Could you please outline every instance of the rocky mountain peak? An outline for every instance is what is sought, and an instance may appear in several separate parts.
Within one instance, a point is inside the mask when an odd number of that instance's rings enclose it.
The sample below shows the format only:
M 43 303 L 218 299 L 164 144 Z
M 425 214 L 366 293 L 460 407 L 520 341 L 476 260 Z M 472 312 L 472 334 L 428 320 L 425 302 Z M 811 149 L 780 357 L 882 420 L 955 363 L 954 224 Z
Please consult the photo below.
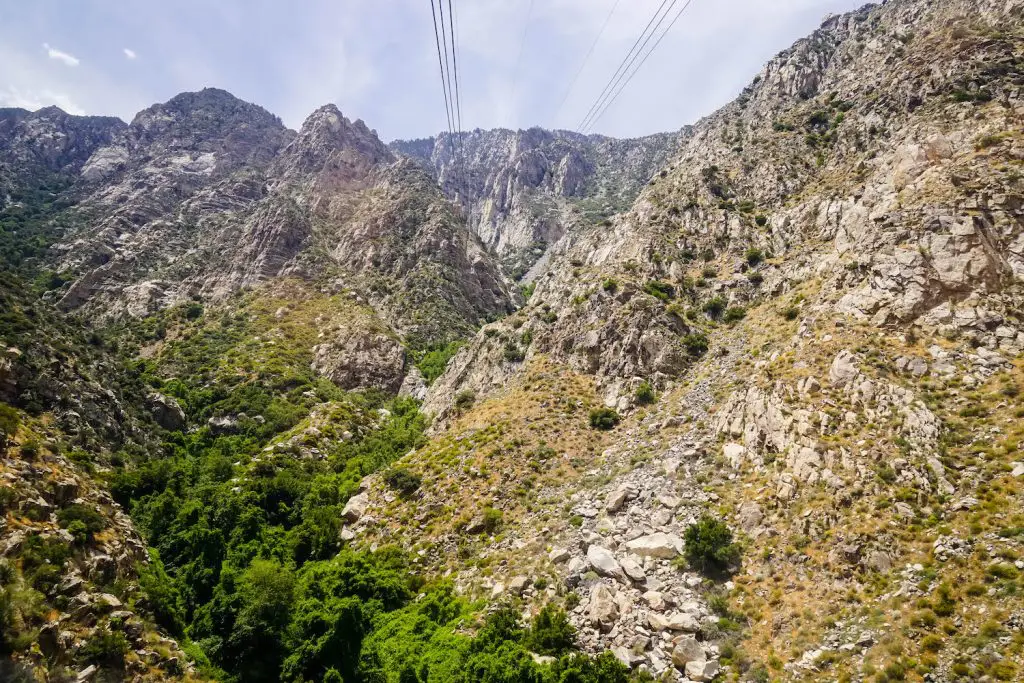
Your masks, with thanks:
M 532 128 L 525 130 L 496 129 L 487 131 L 478 129 L 464 133 L 457 146 L 452 135 L 443 132 L 434 138 L 395 142 L 390 146 L 397 153 L 417 160 L 433 172 L 447 195 L 463 204 L 469 215 L 470 225 L 485 244 L 501 256 L 509 272 L 519 278 L 546 253 L 547 248 L 575 226 L 597 222 L 625 208 L 675 149 L 679 135 L 671 132 L 632 140 L 618 140 L 597 135 L 586 136 L 567 131 Z
M 54 180 L 59 176 L 60 183 L 70 182 L 96 150 L 108 144 L 124 131 L 126 124 L 119 119 L 112 117 L 70 115 L 57 107 L 52 106 L 33 112 L 16 108 L 0 109 L 0 208 L 4 205 L 6 195 L 16 186 Z
M 281 164 L 283 175 L 287 178 L 313 173 L 340 180 L 350 181 L 363 176 L 374 166 L 394 162 L 394 157 L 374 131 L 368 128 L 362 120 L 351 121 L 343 115 L 336 105 L 328 104 L 316 110 L 304 122 L 297 136 L 283 152 Z
M 217 172 L 227 172 L 245 164 L 264 164 L 269 162 L 294 134 L 286 129 L 280 119 L 259 106 L 246 102 L 223 90 L 208 87 L 200 91 L 181 93 L 165 103 L 155 104 L 136 115 L 129 126 L 123 139 L 116 146 L 125 149 L 129 157 L 152 159 L 167 154 L 191 153 L 213 155 L 207 159 Z

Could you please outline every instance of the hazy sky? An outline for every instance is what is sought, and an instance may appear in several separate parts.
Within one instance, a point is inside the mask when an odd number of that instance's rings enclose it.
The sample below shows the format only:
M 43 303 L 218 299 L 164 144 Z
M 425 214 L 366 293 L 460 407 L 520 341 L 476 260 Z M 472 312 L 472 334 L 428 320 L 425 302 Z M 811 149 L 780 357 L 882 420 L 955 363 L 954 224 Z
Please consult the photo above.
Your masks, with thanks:
M 0 0 L 0 106 L 37 107 L 56 104 L 71 113 L 112 114 L 129 121 L 138 110 L 187 90 L 220 86 L 281 116 L 294 129 L 315 107 L 334 101 L 349 118 L 362 118 L 386 140 L 428 136 L 446 127 L 429 0 Z M 575 129 L 662 0 L 571 0 L 459 0 L 455 4 L 458 21 L 464 129 L 540 126 Z M 860 0 L 695 0 L 594 131 L 622 137 L 678 129 L 732 99 L 770 57 L 817 27 L 829 12 L 847 11 L 863 4 Z M 616 10 L 571 92 L 569 86 L 614 5 Z

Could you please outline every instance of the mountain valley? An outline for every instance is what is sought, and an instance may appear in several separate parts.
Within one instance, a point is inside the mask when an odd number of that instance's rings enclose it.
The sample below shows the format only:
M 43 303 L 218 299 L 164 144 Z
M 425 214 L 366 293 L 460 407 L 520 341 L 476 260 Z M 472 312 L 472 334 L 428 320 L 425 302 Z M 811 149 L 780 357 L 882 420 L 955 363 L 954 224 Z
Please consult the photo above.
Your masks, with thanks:
M 626 140 L 562 131 L 501 129 L 386 143 L 366 124 L 327 104 L 293 132 L 268 111 L 212 87 L 155 104 L 131 120 L 73 116 L 56 109 L 0 109 L 0 608 L 0 679 L 16 681 L 573 681 L 1010 681 L 1024 676 L 1024 6 L 1021 0 L 893 0 L 835 17 L 772 59 L 732 103 L 679 131 Z

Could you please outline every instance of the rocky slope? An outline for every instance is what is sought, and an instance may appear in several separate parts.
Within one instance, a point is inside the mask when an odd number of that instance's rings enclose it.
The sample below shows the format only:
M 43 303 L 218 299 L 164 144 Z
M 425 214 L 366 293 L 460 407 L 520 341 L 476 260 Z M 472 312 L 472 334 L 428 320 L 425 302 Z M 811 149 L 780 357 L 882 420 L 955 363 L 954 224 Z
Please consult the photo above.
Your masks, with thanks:
M 525 131 L 477 130 L 454 136 L 443 133 L 435 138 L 394 142 L 389 146 L 397 153 L 414 159 L 432 170 L 446 194 L 463 205 L 469 225 L 486 245 L 502 257 L 513 276 L 521 276 L 545 254 L 547 248 L 576 226 L 598 223 L 627 208 L 644 185 L 674 152 L 681 135 L 661 134 L 629 140 L 533 128 Z
M 551 261 L 526 307 L 489 327 L 457 355 L 427 397 L 426 408 L 443 417 L 434 429 L 457 448 L 421 450 L 402 463 L 424 479 L 424 492 L 403 501 L 382 482 L 372 483 L 356 536 L 403 533 L 428 561 L 457 570 L 466 591 L 494 597 L 512 592 L 539 603 L 574 586 L 574 618 L 595 650 L 612 646 L 623 661 L 667 673 L 676 657 L 725 665 L 728 676 L 751 680 L 1012 680 L 1021 671 L 1019 582 L 1020 428 L 1024 216 L 1020 192 L 1024 5 L 1016 1 L 954 0 L 938 3 L 903 0 L 828 19 L 820 30 L 770 61 L 738 100 L 695 125 L 678 153 L 612 226 L 569 232 L 551 248 Z M 685 529 L 705 512 L 726 520 L 743 537 L 743 564 L 728 583 L 710 582 L 673 568 Z M 496 533 L 448 521 L 442 500 L 458 489 L 463 519 L 500 509 L 506 526 Z M 605 405 L 624 420 L 600 445 L 585 442 L 588 412 Z M 550 417 L 534 419 L 530 399 L 562 372 L 583 383 L 535 398 Z M 524 415 L 524 425 L 497 423 L 494 437 L 483 425 L 508 412 Z M 462 546 L 483 557 L 468 567 L 450 558 Z M 701 681 L 712 675 L 677 663 L 677 672 Z M 462 465 L 457 484 L 435 473 Z

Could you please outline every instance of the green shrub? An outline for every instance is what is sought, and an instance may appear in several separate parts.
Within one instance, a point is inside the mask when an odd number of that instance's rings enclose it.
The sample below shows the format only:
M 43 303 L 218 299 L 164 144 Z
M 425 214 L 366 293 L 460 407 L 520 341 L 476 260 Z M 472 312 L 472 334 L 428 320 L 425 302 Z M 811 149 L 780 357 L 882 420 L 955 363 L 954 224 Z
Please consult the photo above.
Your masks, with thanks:
M 591 427 L 595 429 L 608 431 L 615 428 L 621 420 L 620 416 L 615 410 L 605 407 L 599 407 L 591 410 L 589 414 L 589 422 Z
M 979 139 L 976 147 L 980 150 L 991 148 L 1002 144 L 1005 136 L 1001 135 L 986 135 Z
M 184 615 L 181 604 L 182 600 L 176 585 L 166 573 L 157 551 L 149 550 L 150 560 L 149 564 L 138 566 L 139 583 L 140 589 L 146 598 L 145 609 L 153 618 L 155 622 L 172 634 L 179 637 L 184 634 Z
M 709 341 L 706 335 L 699 333 L 693 333 L 683 337 L 683 343 L 686 348 L 688 353 L 693 357 L 700 357 L 708 351 L 709 347 Z
M 644 292 L 663 301 L 672 300 L 675 296 L 675 288 L 671 285 L 657 280 L 653 280 L 646 283 L 644 287 Z
M 195 320 L 201 317 L 204 311 L 203 306 L 197 302 L 190 302 L 185 306 L 184 311 L 185 318 L 188 320 Z
M 24 442 L 21 446 L 20 451 L 23 458 L 30 460 L 34 460 L 39 454 L 41 449 L 41 445 L 37 439 L 32 438 Z
M 639 404 L 644 405 L 649 405 L 654 403 L 656 399 L 656 395 L 653 386 L 647 381 L 643 381 L 636 391 L 636 399 Z
M 504 345 L 503 356 L 506 361 L 512 363 L 522 362 L 525 357 L 525 352 L 520 348 L 518 344 L 513 341 L 509 341 Z
M 619 284 L 618 280 L 614 278 L 606 278 L 602 283 L 602 287 L 604 291 L 614 294 L 618 290 Z
M 755 218 L 755 223 L 760 227 L 764 227 L 768 222 L 768 217 L 764 215 L 757 215 Z
M 66 527 L 66 530 L 70 533 L 73 538 L 75 543 L 81 545 L 85 544 L 89 539 L 89 533 L 85 524 L 80 520 L 72 520 Z
M 14 504 L 17 500 L 17 496 L 16 492 L 12 487 L 6 486 L 0 486 L 0 514 L 4 513 L 13 508 Z
M 122 668 L 129 648 L 128 642 L 122 633 L 104 629 L 97 631 L 85 642 L 79 653 L 86 661 L 101 666 L 116 668 Z
M 709 317 L 717 319 L 724 313 L 727 307 L 727 302 L 722 296 L 716 296 L 703 304 L 702 309 Z
M 525 633 L 523 642 L 525 647 L 531 651 L 541 655 L 552 656 L 559 656 L 573 649 L 575 644 L 576 631 L 569 621 L 565 612 L 549 603 L 536 615 L 530 627 Z
M 503 514 L 501 510 L 488 507 L 483 510 L 482 518 L 483 526 L 486 533 L 493 533 L 500 529 L 503 524 Z
M 384 482 L 391 488 L 397 491 L 404 496 L 408 496 L 418 490 L 422 483 L 422 478 L 403 467 L 398 467 L 390 470 L 384 475 Z
M 0 445 L 8 439 L 16 435 L 20 425 L 20 415 L 18 411 L 12 407 L 4 403 L 0 403 Z
M 755 267 L 764 260 L 764 254 L 762 250 L 755 247 L 750 247 L 745 254 L 745 258 L 749 266 Z
M 459 412 L 467 410 L 473 406 L 476 400 L 476 396 L 474 392 L 470 390 L 465 390 L 458 393 L 455 399 L 455 407 Z
M 94 535 L 106 527 L 106 522 L 104 518 L 95 508 L 82 504 L 73 504 L 58 511 L 57 518 L 60 525 L 77 537 L 81 535 L 81 541 L 91 540 Z
M 449 361 L 465 343 L 461 341 L 457 341 L 443 346 L 434 346 L 420 353 L 415 365 L 420 371 L 424 378 L 425 382 L 429 385 L 442 375 Z
M 730 323 L 737 322 L 745 318 L 746 314 L 746 308 L 739 306 L 734 306 L 728 308 L 725 312 L 723 319 L 726 323 Z
M 703 515 L 696 523 L 689 525 L 685 532 L 685 557 L 691 566 L 702 572 L 723 572 L 740 561 L 740 547 L 734 542 L 732 532 L 724 522 L 708 515 Z
M 799 308 L 795 306 L 790 306 L 783 311 L 783 315 L 787 321 L 792 321 L 796 320 L 799 316 Z

